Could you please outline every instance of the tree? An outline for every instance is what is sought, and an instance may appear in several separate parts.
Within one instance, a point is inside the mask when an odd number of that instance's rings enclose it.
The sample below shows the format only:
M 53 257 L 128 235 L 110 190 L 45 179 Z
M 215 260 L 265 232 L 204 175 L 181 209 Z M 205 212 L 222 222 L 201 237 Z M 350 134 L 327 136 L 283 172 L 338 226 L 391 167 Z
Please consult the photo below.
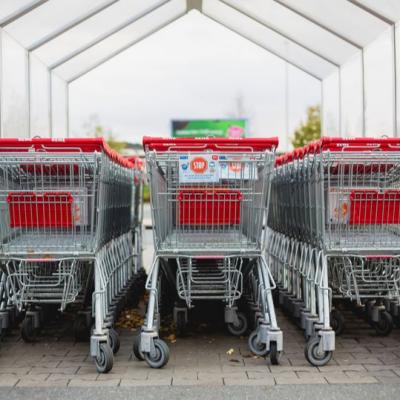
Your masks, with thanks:
M 307 110 L 307 118 L 306 123 L 302 122 L 295 131 L 294 136 L 292 142 L 294 148 L 301 147 L 308 143 L 321 137 L 321 128 L 320 107 L 318 104 L 317 106 L 309 107 Z
M 126 147 L 126 143 L 117 140 L 111 129 L 106 129 L 101 125 L 98 115 L 94 114 L 89 117 L 88 121 L 83 125 L 89 137 L 104 137 L 107 143 L 110 147 L 118 152 L 120 152 Z

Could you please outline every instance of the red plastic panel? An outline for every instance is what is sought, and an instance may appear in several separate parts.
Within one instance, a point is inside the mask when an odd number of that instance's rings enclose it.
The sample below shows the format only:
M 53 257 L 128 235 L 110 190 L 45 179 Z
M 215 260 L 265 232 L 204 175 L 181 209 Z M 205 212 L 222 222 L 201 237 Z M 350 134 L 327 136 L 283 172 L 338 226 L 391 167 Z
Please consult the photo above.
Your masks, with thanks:
M 10 224 L 12 228 L 43 228 L 47 227 L 56 228 L 69 228 L 73 226 L 72 206 L 73 202 L 73 196 L 68 192 L 49 192 L 41 194 L 37 194 L 34 192 L 14 192 L 8 194 L 7 201 L 9 205 Z
M 183 152 L 208 150 L 232 152 L 259 151 L 274 150 L 278 145 L 278 137 L 266 138 L 240 138 L 236 139 L 224 138 L 171 138 L 147 137 L 143 137 L 143 146 L 149 150 L 164 151 L 179 151 Z
M 181 189 L 178 193 L 179 223 L 182 225 L 236 225 L 240 223 L 240 209 L 242 197 L 242 193 L 238 190 L 233 190 L 221 188 L 206 189 L 198 188 Z
M 350 195 L 350 215 L 349 224 L 400 224 L 400 190 L 388 190 L 382 193 L 375 190 L 353 190 Z

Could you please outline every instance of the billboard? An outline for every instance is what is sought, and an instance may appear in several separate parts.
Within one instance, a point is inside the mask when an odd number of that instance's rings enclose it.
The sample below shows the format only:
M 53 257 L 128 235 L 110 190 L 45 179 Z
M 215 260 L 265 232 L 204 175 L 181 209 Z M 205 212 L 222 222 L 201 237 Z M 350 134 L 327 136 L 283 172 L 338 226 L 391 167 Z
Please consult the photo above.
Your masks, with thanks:
M 229 137 L 233 138 L 244 137 L 246 136 L 246 127 L 247 119 L 224 119 L 210 120 L 200 119 L 198 120 L 173 120 L 171 124 L 172 136 L 177 138 L 190 137 L 196 138 L 207 137 Z

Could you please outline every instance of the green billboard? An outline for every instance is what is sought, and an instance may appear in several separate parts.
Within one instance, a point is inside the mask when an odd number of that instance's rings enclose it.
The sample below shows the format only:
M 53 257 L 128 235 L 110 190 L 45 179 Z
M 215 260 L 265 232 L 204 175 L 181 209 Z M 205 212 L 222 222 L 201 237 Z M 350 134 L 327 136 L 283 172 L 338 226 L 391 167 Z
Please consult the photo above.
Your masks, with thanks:
M 212 120 L 201 119 L 197 120 L 173 120 L 171 124 L 172 132 L 172 137 L 180 138 L 187 137 L 199 138 L 204 137 L 229 137 L 233 138 L 244 137 L 246 136 L 246 119 L 222 119 Z

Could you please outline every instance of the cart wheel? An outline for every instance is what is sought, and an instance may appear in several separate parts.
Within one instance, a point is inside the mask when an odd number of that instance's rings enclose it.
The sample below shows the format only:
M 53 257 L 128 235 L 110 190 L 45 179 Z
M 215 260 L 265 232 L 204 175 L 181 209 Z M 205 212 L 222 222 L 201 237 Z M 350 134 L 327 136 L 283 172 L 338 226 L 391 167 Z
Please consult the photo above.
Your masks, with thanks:
M 187 325 L 184 312 L 178 312 L 176 316 L 177 317 L 176 324 L 176 334 L 181 337 L 185 335 L 187 331 Z
M 22 323 L 21 330 L 21 336 L 24 341 L 24 342 L 29 343 L 35 342 L 37 337 L 37 331 L 34 327 L 33 321 L 33 317 L 31 315 L 27 315 L 24 319 Z
M 262 357 L 266 356 L 268 353 L 267 347 L 265 343 L 260 343 L 262 342 L 257 341 L 257 330 L 254 330 L 249 336 L 248 341 L 248 345 L 251 352 L 256 355 Z
M 153 357 L 150 353 L 146 353 L 145 352 L 144 357 L 148 365 L 152 368 L 161 368 L 165 366 L 168 362 L 169 360 L 169 349 L 167 345 L 163 340 L 159 339 L 154 339 L 155 354 Z
M 120 345 L 120 340 L 119 336 L 117 332 L 114 328 L 110 328 L 109 330 L 109 334 L 110 346 L 113 352 L 113 354 L 115 354 L 119 351 Z
M 320 339 L 318 336 L 314 336 L 306 343 L 305 348 L 305 357 L 310 364 L 314 366 L 324 366 L 329 362 L 332 357 L 333 351 L 325 351 L 319 352 L 319 347 Z
M 99 353 L 95 358 L 95 362 L 96 368 L 99 373 L 107 373 L 112 369 L 114 357 L 113 356 L 113 352 L 111 348 L 108 343 L 100 343 L 99 348 Z
M 76 341 L 86 341 L 89 339 L 90 335 L 90 326 L 87 325 L 86 321 L 86 317 L 83 315 L 78 315 L 73 324 L 73 329 L 74 337 Z
M 235 336 L 241 336 L 245 334 L 248 328 L 248 322 L 246 317 L 242 312 L 238 312 L 237 314 L 238 320 L 239 320 L 237 326 L 233 323 L 229 323 L 227 324 L 227 328 L 230 333 Z
M 338 336 L 342 334 L 345 327 L 345 320 L 343 315 L 339 310 L 335 309 L 333 309 L 330 314 L 330 322 L 332 329 L 336 332 L 334 333 Z
M 393 328 L 393 319 L 391 315 L 386 311 L 384 311 L 380 313 L 379 317 L 380 317 L 378 322 L 373 322 L 373 326 L 376 332 L 379 336 L 386 336 L 390 334 Z
M 270 360 L 272 365 L 279 365 L 280 360 L 281 356 L 281 352 L 277 350 L 277 344 L 274 340 L 274 342 L 270 342 Z
M 140 333 L 134 337 L 133 344 L 133 353 L 135 357 L 138 361 L 142 361 L 144 360 L 144 356 L 142 352 L 140 350 L 140 342 L 141 338 L 140 337 Z

